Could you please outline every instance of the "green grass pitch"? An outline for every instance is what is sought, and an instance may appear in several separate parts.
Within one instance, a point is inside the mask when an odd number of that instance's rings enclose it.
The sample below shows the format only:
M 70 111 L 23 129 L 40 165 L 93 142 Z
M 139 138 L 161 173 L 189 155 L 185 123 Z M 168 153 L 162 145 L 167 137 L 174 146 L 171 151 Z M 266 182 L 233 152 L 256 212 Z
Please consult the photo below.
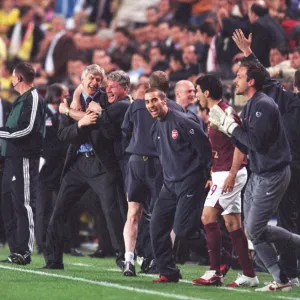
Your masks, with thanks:
M 192 286 L 191 280 L 199 277 L 204 273 L 207 268 L 202 266 L 190 265 L 179 265 L 183 278 L 180 283 L 164 284 L 156 284 L 152 283 L 153 278 L 157 278 L 157 276 L 151 275 L 133 277 L 124 277 L 121 272 L 117 267 L 113 259 L 101 259 L 85 257 L 73 257 L 69 255 L 65 255 L 64 260 L 65 266 L 65 270 L 40 270 L 39 268 L 44 265 L 43 257 L 37 255 L 33 255 L 31 264 L 26 266 L 21 266 L 10 264 L 0 263 L 0 300 L 34 300 L 47 299 L 51 300 L 70 299 L 74 300 L 81 299 L 93 299 L 97 300 L 102 299 L 112 300 L 116 299 L 133 300 L 137 299 L 148 300 L 152 299 L 209 300 L 213 299 L 232 300 L 239 299 L 246 300 L 255 299 L 259 300 L 270 299 L 291 299 L 300 300 L 300 288 L 295 288 L 290 292 L 279 292 L 269 293 L 255 292 L 253 288 L 241 288 L 232 290 L 225 287 L 212 287 Z M 225 284 L 232 281 L 236 278 L 238 271 L 230 270 L 225 279 Z M 257 273 L 262 287 L 264 281 L 271 281 L 270 275 L 263 273 Z M 8 254 L 8 248 L 0 249 L 0 260 L 5 259 Z M 137 272 L 140 267 L 136 264 Z

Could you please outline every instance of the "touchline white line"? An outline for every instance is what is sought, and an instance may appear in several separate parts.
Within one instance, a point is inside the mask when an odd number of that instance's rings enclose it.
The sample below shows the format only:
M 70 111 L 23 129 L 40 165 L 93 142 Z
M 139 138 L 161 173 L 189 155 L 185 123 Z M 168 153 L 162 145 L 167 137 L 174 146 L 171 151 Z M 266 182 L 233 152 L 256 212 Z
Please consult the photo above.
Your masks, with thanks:
M 245 293 L 249 293 L 251 292 L 250 290 L 240 289 L 225 287 L 216 287 L 219 289 L 227 290 L 235 292 Z M 159 275 L 147 274 L 138 274 L 138 276 L 148 277 L 157 278 L 158 276 Z M 180 281 L 179 279 L 179 283 L 184 283 L 192 285 L 191 280 L 185 280 L 181 279 Z M 120 269 L 114 268 L 110 268 L 105 270 L 115 272 L 120 272 Z
M 226 290 L 234 292 L 243 293 L 251 293 L 252 291 L 250 290 L 236 288 L 224 287 L 220 286 L 222 287 L 215 287 L 218 289 Z M 283 296 L 279 296 L 278 293 L 276 295 L 272 294 L 271 294 L 273 298 L 276 298 L 290 300 L 300 300 L 300 298 L 291 297 Z M 157 278 L 158 276 L 159 275 L 147 274 L 139 274 L 138 276 L 148 277 Z M 120 269 L 114 268 L 110 268 L 105 270 L 115 272 L 120 272 Z M 179 283 L 186 283 L 191 284 L 191 281 L 185 280 L 180 280 Z M 254 289 L 253 289 L 253 293 L 255 293 Z M 259 292 L 258 296 L 260 294 Z
M 117 289 L 129 291 L 143 294 L 154 295 L 167 298 L 183 300 L 207 300 L 209 299 L 198 298 L 175 294 L 159 292 L 158 291 L 142 289 L 132 287 L 113 283 L 102 281 L 98 281 L 77 277 L 63 275 L 52 273 L 47 273 L 45 272 L 26 269 L 17 268 L 13 267 L 5 266 L 0 265 L 0 268 L 10 270 L 22 272 L 37 275 L 58 278 L 81 282 L 105 287 Z

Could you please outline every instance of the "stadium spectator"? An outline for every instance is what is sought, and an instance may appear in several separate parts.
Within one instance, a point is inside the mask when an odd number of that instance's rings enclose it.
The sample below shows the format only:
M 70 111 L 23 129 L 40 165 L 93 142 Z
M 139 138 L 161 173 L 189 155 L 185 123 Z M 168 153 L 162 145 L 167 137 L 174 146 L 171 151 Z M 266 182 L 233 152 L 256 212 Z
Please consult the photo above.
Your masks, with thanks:
M 14 25 L 19 19 L 19 11 L 18 7 L 15 7 L 14 2 L 10 0 L 4 0 L 1 2 L 0 9 L 0 36 L 5 36 L 6 33 L 9 28 L 10 27 Z
M 67 32 L 65 26 L 65 21 L 64 17 L 60 16 L 55 16 L 52 21 L 52 37 L 44 52 L 42 56 L 43 65 L 47 74 L 49 78 L 49 82 L 59 82 L 66 76 L 67 72 L 67 63 L 69 59 L 76 51 L 75 44 L 71 36 Z M 67 49 L 67 51 L 64 50 Z
M 151 68 L 152 72 L 159 71 L 163 71 L 167 70 L 169 65 L 167 60 L 167 56 L 166 52 L 162 47 L 158 46 L 154 46 L 150 48 L 149 53 L 149 64 Z
M 288 53 L 287 49 L 280 47 L 276 47 L 278 48 L 271 48 L 269 57 L 270 63 L 270 67 L 267 68 L 268 73 L 269 72 L 271 77 L 288 78 L 293 78 L 295 73 L 296 69 L 292 68 L 291 65 L 291 60 L 288 59 Z
M 39 46 L 44 37 L 44 33 L 42 31 L 39 26 L 34 23 L 34 10 L 32 6 L 25 5 L 20 7 L 20 14 L 19 16 L 20 20 L 14 25 L 9 28 L 6 35 L 9 41 L 8 46 L 10 59 L 17 58 L 26 61 L 33 60 L 37 54 L 39 50 Z
M 113 62 L 121 69 L 127 72 L 130 68 L 130 64 L 131 58 L 134 52 L 136 51 L 134 46 L 132 45 L 131 40 L 131 36 L 129 32 L 126 28 L 122 27 L 119 27 L 115 29 L 114 36 L 113 45 L 111 49 L 109 49 L 109 53 Z
M 251 24 L 250 29 L 253 35 L 252 45 L 251 46 L 253 50 L 256 54 L 258 58 L 265 67 L 268 67 L 270 64 L 268 59 L 270 50 L 272 48 L 280 46 L 285 47 L 287 46 L 287 38 L 283 29 L 280 24 L 269 15 L 267 6 L 255 3 L 250 7 L 248 15 Z

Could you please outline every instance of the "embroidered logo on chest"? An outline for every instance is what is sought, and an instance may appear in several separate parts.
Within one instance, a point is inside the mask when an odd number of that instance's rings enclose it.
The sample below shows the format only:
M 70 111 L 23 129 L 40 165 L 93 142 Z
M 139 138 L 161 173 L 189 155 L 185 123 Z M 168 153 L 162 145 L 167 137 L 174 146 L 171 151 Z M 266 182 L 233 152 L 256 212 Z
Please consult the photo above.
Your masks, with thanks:
M 174 140 L 178 138 L 178 132 L 175 128 L 173 131 L 172 129 L 172 135 L 171 135 Z

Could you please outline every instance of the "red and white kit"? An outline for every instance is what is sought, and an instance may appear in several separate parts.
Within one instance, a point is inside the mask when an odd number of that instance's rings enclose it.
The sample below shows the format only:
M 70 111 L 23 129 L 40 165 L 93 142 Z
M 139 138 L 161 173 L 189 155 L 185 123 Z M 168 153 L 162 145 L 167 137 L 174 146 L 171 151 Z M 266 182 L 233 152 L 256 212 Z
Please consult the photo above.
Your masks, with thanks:
M 233 190 L 222 194 L 222 188 L 231 168 L 234 150 L 235 148 L 228 136 L 209 125 L 208 132 L 213 154 L 212 175 L 212 185 L 205 202 L 205 206 L 219 208 L 223 210 L 222 216 L 232 213 L 241 213 L 241 191 L 246 183 L 247 179 L 247 171 L 245 167 L 247 163 L 246 158 L 237 174 Z M 228 106 L 228 104 L 222 100 L 218 104 L 224 111 Z M 239 122 L 239 118 L 235 112 L 235 119 Z

